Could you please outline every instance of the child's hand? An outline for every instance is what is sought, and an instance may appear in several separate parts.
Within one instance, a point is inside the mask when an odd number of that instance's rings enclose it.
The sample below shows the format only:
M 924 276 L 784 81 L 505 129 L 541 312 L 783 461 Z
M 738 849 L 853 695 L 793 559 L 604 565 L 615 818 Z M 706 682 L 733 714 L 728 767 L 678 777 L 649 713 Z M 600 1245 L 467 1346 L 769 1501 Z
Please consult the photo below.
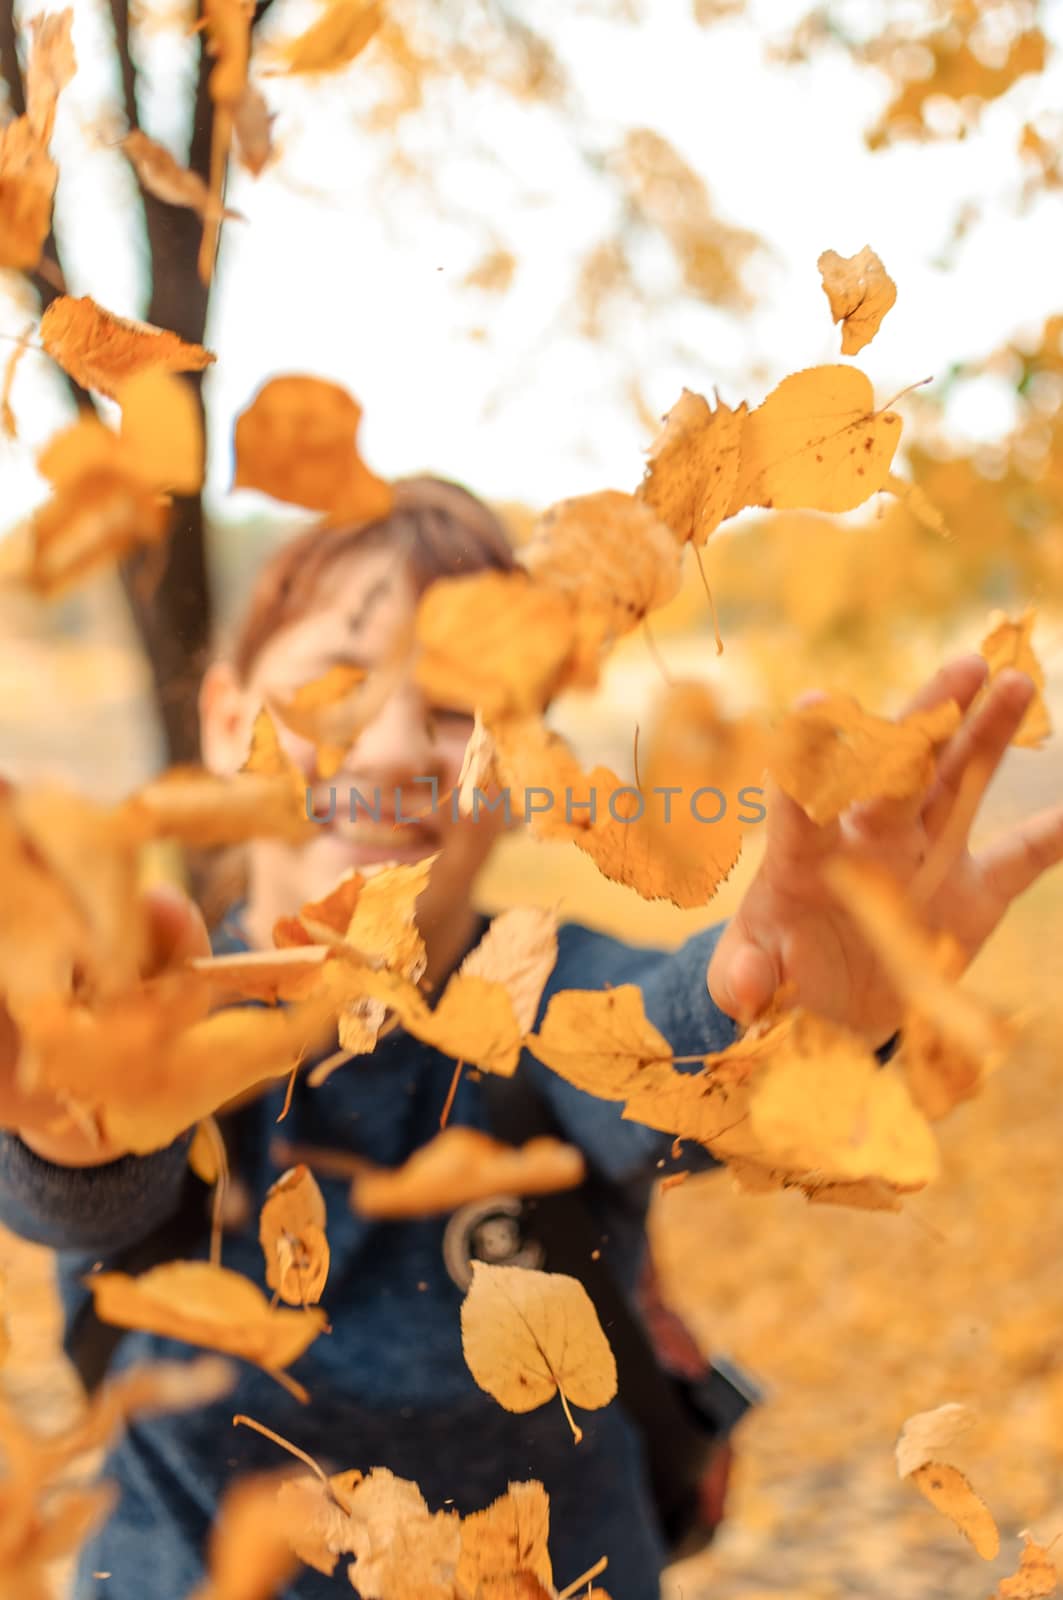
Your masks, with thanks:
M 62 1113 L 62 1107 L 47 1093 L 27 1093 L 18 1087 L 15 1076 L 19 1047 L 18 1031 L 6 1009 L 0 1002 L 0 1127 L 15 1130 L 28 1146 L 44 1159 L 69 1166 L 97 1165 L 117 1159 L 125 1152 L 75 1129 L 59 1134 L 50 1127 Z M 182 893 L 165 885 L 146 890 L 143 897 L 149 928 L 150 952 L 142 975 L 147 978 L 178 967 L 189 959 L 210 954 L 210 941 L 199 910 Z
M 937 776 L 927 791 L 907 801 L 877 800 L 852 806 L 838 819 L 822 826 L 811 821 L 798 803 L 769 781 L 765 856 L 740 906 L 719 941 L 706 975 L 711 996 L 720 1009 L 746 1025 L 766 1006 L 780 983 L 794 981 L 799 1004 L 860 1032 L 875 1049 L 901 1025 L 897 997 L 876 956 L 816 869 L 826 857 L 872 861 L 887 868 L 903 886 L 911 881 L 925 855 L 946 826 L 965 772 L 975 756 L 995 772 L 1036 690 L 1028 676 L 1011 669 L 1000 674 L 974 715 L 966 715 L 989 670 L 981 655 L 963 655 L 945 666 L 912 700 L 903 715 L 954 699 L 966 717 L 937 753 Z M 1063 808 L 1040 811 L 991 841 L 976 857 L 971 855 L 964 835 L 922 914 L 930 928 L 947 930 L 959 941 L 969 964 L 1002 919 L 1012 901 L 1063 857 Z M 800 706 L 819 696 L 810 693 L 797 700 Z

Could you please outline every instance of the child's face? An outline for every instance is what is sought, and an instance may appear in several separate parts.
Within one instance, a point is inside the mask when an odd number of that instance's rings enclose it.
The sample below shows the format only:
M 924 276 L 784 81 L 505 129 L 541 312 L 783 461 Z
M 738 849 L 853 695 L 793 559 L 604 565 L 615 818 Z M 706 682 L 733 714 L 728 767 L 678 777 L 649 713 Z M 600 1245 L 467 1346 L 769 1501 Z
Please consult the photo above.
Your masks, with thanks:
M 454 793 L 473 721 L 470 713 L 431 703 L 414 680 L 411 660 L 407 658 L 397 670 L 394 688 L 348 751 L 341 770 L 328 780 L 318 778 L 315 747 L 274 718 L 283 745 L 303 771 L 314 794 L 313 813 L 333 819 L 318 823 L 311 842 L 297 850 L 274 841 L 255 841 L 251 851 L 282 880 L 291 907 L 327 892 L 346 871 L 386 861 L 412 862 L 439 851 L 428 888 L 417 903 L 421 925 L 463 914 L 476 874 L 505 825 L 500 811 L 480 810 L 478 818 L 455 817 Z M 259 654 L 247 685 L 240 685 L 226 663 L 212 668 L 205 682 L 202 703 L 205 760 L 214 770 L 235 771 L 245 757 L 253 718 L 271 696 L 283 701 L 340 662 L 371 668 L 386 660 L 411 623 L 418 600 L 403 560 L 387 547 L 369 545 L 338 558 L 323 572 L 314 609 L 270 638 Z M 366 808 L 375 809 L 379 798 L 381 821 L 375 822 Z M 439 804 L 433 809 L 431 784 L 436 779 Z

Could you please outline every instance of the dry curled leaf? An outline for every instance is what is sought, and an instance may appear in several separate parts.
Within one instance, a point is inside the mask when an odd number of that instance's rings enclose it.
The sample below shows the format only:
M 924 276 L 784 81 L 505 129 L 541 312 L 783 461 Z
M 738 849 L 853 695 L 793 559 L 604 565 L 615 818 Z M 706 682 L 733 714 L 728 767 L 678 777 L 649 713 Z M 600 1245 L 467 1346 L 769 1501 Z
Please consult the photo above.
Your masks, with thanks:
M 733 411 L 718 399 L 714 411 L 703 397 L 686 389 L 664 419 L 662 430 L 651 446 L 645 475 L 638 492 L 680 543 L 702 547 L 728 513 L 735 493 L 739 469 L 743 419 L 748 408 L 744 405 Z
M 1037 749 L 1052 732 L 1052 725 L 1045 699 L 1045 674 L 1032 645 L 1032 632 L 1036 617 L 1036 610 L 1030 606 L 1017 621 L 1013 621 L 1002 611 L 994 611 L 991 616 L 989 630 L 978 648 L 989 664 L 989 674 L 982 693 L 1004 669 L 1016 669 L 1026 674 L 1033 680 L 1037 690 L 1011 740 L 1012 745 Z
M 356 444 L 363 408 L 341 385 L 309 376 L 290 374 L 270 379 L 258 390 L 250 406 L 237 417 L 234 434 L 235 466 L 233 488 L 253 488 L 283 501 L 321 511 L 336 521 L 374 521 L 391 511 L 393 496 L 389 484 L 372 473 L 362 460 Z
M 326 1206 L 319 1187 L 307 1166 L 299 1165 L 286 1172 L 270 1186 L 260 1213 L 259 1236 L 265 1259 L 267 1284 L 286 1304 L 304 1306 L 319 1302 L 326 1283 L 330 1261 L 329 1247 L 325 1232 Z
M 157 367 L 168 372 L 202 371 L 217 359 L 213 353 L 198 345 L 181 340 L 175 333 L 141 322 L 121 318 L 99 306 L 91 297 L 58 296 L 45 310 L 40 321 L 40 339 L 45 350 L 78 383 L 116 400 L 120 385 L 142 371 Z
M 471 1284 L 461 1307 L 462 1349 L 475 1382 L 508 1410 L 521 1413 L 540 1407 L 559 1393 L 577 1444 L 583 1435 L 570 1416 L 569 1403 L 596 1410 L 610 1403 L 617 1391 L 616 1363 L 592 1302 L 583 1285 L 573 1277 L 517 1267 L 493 1266 L 474 1260 Z
M 476 1129 L 452 1126 L 435 1136 L 397 1168 L 388 1169 L 365 1164 L 352 1181 L 351 1206 L 360 1216 L 384 1218 L 423 1217 L 451 1211 L 471 1201 L 501 1194 L 522 1195 L 547 1193 L 578 1186 L 585 1177 L 585 1163 L 581 1151 L 552 1137 L 534 1138 L 518 1148 L 503 1143 Z
M 824 251 L 817 260 L 834 321 L 842 323 L 842 354 L 855 355 L 873 339 L 884 317 L 896 302 L 897 289 L 879 257 L 868 245 L 859 253 L 847 259 L 832 250 Z
M 483 1510 L 467 1516 L 462 1520 L 460 1554 L 455 1575 L 455 1592 L 463 1600 L 475 1600 L 484 1593 L 483 1585 L 495 1585 L 530 1575 L 548 1594 L 553 1592 L 553 1571 L 548 1551 L 549 1521 L 549 1499 L 541 1482 L 510 1482 L 506 1493 Z M 491 1587 L 485 1592 L 496 1595 L 498 1589 Z

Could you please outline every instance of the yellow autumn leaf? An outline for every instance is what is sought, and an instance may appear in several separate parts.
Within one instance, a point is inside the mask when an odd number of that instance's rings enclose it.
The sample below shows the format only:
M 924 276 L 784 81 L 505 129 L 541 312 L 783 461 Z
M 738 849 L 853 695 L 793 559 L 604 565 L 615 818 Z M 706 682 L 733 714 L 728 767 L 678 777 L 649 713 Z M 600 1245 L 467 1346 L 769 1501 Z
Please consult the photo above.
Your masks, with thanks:
M 989 620 L 989 630 L 978 648 L 989 664 L 989 673 L 981 695 L 1004 669 L 1013 668 L 1028 674 L 1034 682 L 1037 691 L 1011 740 L 1012 745 L 1037 749 L 1052 732 L 1052 723 L 1045 700 L 1045 673 L 1033 649 L 1032 632 L 1036 617 L 1036 610 L 1030 606 L 1016 622 L 999 609 L 993 612 Z
M 1057 1591 L 1059 1573 L 1046 1548 L 1036 1543 L 1026 1534 L 1019 1568 L 1015 1574 L 1001 1580 L 991 1600 L 1043 1600 Z
M 520 570 L 506 572 L 490 571 L 432 582 L 419 602 L 414 629 L 420 650 L 415 670 L 417 681 L 435 703 L 482 711 L 485 717 L 533 712 L 544 708 L 567 679 L 578 639 L 578 609 L 573 596 Z
M 935 774 L 935 747 L 950 738 L 963 718 L 958 705 L 951 699 L 929 710 L 916 712 L 896 721 L 866 712 L 852 695 L 833 693 L 814 704 L 787 712 L 769 736 L 766 763 L 777 783 L 820 825 L 832 820 L 851 805 L 878 797 L 905 799 L 927 790 Z
M 884 317 L 896 302 L 897 289 L 879 257 L 868 245 L 849 259 L 832 250 L 824 251 L 817 260 L 834 323 L 842 323 L 842 354 L 854 355 L 873 340 Z
M 329 1272 L 330 1254 L 326 1233 L 326 1207 L 320 1189 L 308 1168 L 300 1164 L 281 1175 L 269 1188 L 260 1212 L 259 1237 L 265 1259 L 267 1285 L 289 1305 L 306 1306 L 320 1301 Z
M 583 1285 L 573 1277 L 518 1267 L 493 1266 L 474 1260 L 472 1282 L 463 1301 L 461 1315 L 462 1341 L 466 1360 L 476 1383 L 507 1409 L 520 1414 L 537 1408 L 559 1394 L 577 1444 L 583 1435 L 571 1417 L 569 1403 L 596 1410 L 610 1403 L 617 1391 L 616 1363 L 592 1302 Z
M 548 1591 L 553 1590 L 553 1571 L 548 1551 L 549 1521 L 549 1498 L 542 1484 L 533 1480 L 528 1482 L 510 1482 L 506 1492 L 485 1509 L 468 1515 L 462 1520 L 460 1554 L 454 1576 L 455 1591 L 459 1597 L 475 1597 L 482 1593 L 481 1585 L 514 1579 L 520 1574 L 530 1574 Z
M 668 529 L 648 503 L 618 491 L 608 490 L 560 501 L 544 513 L 521 551 L 522 563 L 535 579 L 565 592 L 575 600 L 581 625 L 588 629 L 587 649 L 593 650 L 600 641 L 609 644 L 638 625 L 647 613 L 667 603 L 679 591 L 682 553 Z
M 120 385 L 116 395 L 122 408 L 121 437 L 131 463 L 151 485 L 185 495 L 194 494 L 203 485 L 204 451 L 202 412 L 194 392 L 185 381 L 160 368 L 148 368 Z
M 234 432 L 235 466 L 233 488 L 250 487 L 280 500 L 324 512 L 333 520 L 370 522 L 386 516 L 394 504 L 391 486 L 366 467 L 358 451 L 357 436 L 362 418 L 362 407 L 341 385 L 311 376 L 288 374 L 268 380 L 257 392 L 250 406 L 237 417 Z
M 523 1034 L 534 1026 L 543 988 L 557 960 L 557 913 L 549 908 L 514 906 L 494 916 L 484 936 L 460 964 L 459 972 L 466 977 L 477 977 L 502 984 L 509 994 L 517 1024 Z
M 784 379 L 760 406 L 743 417 L 739 477 L 726 515 L 734 515 L 745 507 L 760 506 L 778 509 L 815 509 L 839 513 L 856 508 L 884 486 L 903 431 L 899 414 L 889 411 L 875 413 L 873 389 L 867 377 L 855 368 L 835 365 L 806 369 Z
M 933 1507 L 950 1520 L 969 1541 L 984 1560 L 993 1561 L 999 1553 L 999 1534 L 992 1514 L 965 1477 L 957 1468 L 941 1462 L 929 1462 L 911 1473 L 912 1481 Z
M 299 1358 L 327 1325 L 324 1313 L 318 1308 L 272 1311 L 259 1288 L 236 1272 L 201 1261 L 178 1261 L 163 1264 L 135 1277 L 118 1272 L 91 1274 L 85 1280 L 93 1294 L 96 1312 L 102 1321 L 122 1327 L 152 1332 L 246 1359 L 276 1374 Z
M 216 360 L 215 355 L 201 346 L 183 341 L 175 333 L 146 323 L 121 318 L 99 306 L 91 297 L 60 296 L 51 302 L 42 315 L 39 331 L 43 348 L 77 383 L 117 400 L 120 385 L 140 372 L 157 367 L 168 372 L 201 371 Z
M 281 44 L 278 51 L 288 75 L 338 71 L 355 59 L 371 40 L 383 21 L 385 6 L 382 0 L 326 0 L 322 14 L 310 27 L 297 37 Z
M 686 389 L 665 418 L 661 431 L 650 447 L 648 463 L 638 495 L 647 502 L 680 542 L 702 547 L 729 512 L 738 480 L 743 420 L 748 409 L 744 404 L 734 411 L 718 399 L 713 410 L 703 396 Z
M 534 1138 L 519 1148 L 503 1143 L 476 1129 L 452 1126 L 439 1133 L 398 1167 L 390 1170 L 364 1162 L 352 1181 L 351 1206 L 360 1216 L 389 1218 L 430 1216 L 454 1210 L 471 1201 L 501 1194 L 543 1194 L 574 1187 L 584 1181 L 585 1165 L 581 1152 L 572 1146 L 548 1136 Z

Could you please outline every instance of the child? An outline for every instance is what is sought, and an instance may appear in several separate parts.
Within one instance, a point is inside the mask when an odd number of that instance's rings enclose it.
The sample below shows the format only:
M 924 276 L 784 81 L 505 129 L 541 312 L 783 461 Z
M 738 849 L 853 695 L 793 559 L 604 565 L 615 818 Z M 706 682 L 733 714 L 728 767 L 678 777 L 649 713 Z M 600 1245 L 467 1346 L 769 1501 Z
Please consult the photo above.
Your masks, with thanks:
M 450 1218 L 374 1223 L 351 1215 L 344 1181 L 323 1177 L 332 1263 L 323 1301 L 333 1325 L 291 1369 L 311 1395 L 304 1407 L 259 1369 L 243 1363 L 234 1393 L 191 1414 L 138 1421 L 109 1457 L 105 1473 L 121 1486 L 119 1507 L 80 1558 L 76 1600 L 183 1600 L 200 1580 L 206 1537 L 223 1490 L 241 1472 L 281 1464 L 280 1452 L 257 1433 L 230 1426 L 233 1412 L 247 1413 L 307 1450 L 329 1471 L 385 1466 L 419 1484 L 431 1508 L 482 1509 L 512 1481 L 542 1480 L 551 1498 L 550 1547 L 559 1588 L 607 1555 L 603 1583 L 613 1600 L 653 1600 L 666 1554 L 648 1487 L 645 1447 L 619 1401 L 578 1417 L 585 1436 L 577 1448 L 557 1404 L 512 1415 L 477 1387 L 464 1361 L 460 1337 L 461 1271 L 471 1240 Z M 674 952 L 642 949 L 568 922 L 539 1013 L 557 990 L 637 983 L 648 1015 L 680 1056 L 725 1049 L 783 979 L 794 979 L 802 1002 L 852 1025 L 877 1049 L 898 1027 L 897 1005 L 883 971 L 816 877 L 814 863 L 827 854 L 874 856 L 905 882 L 946 820 L 955 790 L 974 752 L 998 763 L 1034 690 L 1028 678 L 1010 672 L 942 751 L 937 785 L 918 805 L 877 803 L 821 828 L 771 786 L 763 863 L 735 918 L 698 931 Z M 380 662 L 432 578 L 514 563 L 503 530 L 488 510 L 459 487 L 428 478 L 399 483 L 393 514 L 363 530 L 305 532 L 265 565 L 230 661 L 212 666 L 201 691 L 205 760 L 219 772 L 233 772 L 245 757 L 253 718 L 268 694 L 284 696 L 338 662 Z M 270 948 L 273 920 L 326 891 L 350 868 L 439 853 L 417 911 L 432 984 L 439 986 L 489 925 L 473 904 L 474 879 L 504 824 L 500 810 L 454 821 L 446 805 L 414 827 L 348 819 L 347 790 L 382 795 L 385 817 L 397 787 L 404 817 L 425 809 L 426 788 L 413 780 L 436 776 L 442 796 L 456 783 L 472 721 L 464 709 L 430 704 L 408 670 L 345 758 L 334 815 L 304 848 L 261 839 L 249 845 L 247 896 L 228 911 L 215 949 Z M 188 1357 L 186 1344 L 135 1331 L 111 1340 L 89 1314 L 81 1276 L 96 1264 L 135 1272 L 167 1259 L 208 1256 L 208 1193 L 187 1167 L 188 1136 L 143 1159 L 52 1142 L 34 1129 L 35 1111 L 8 1092 L 0 1118 L 13 1132 L 0 1135 L 0 1221 L 59 1250 L 71 1345 L 88 1380 L 148 1359 Z M 397 1028 L 313 1090 L 300 1075 L 283 1132 L 292 1143 L 343 1148 L 395 1166 L 436 1133 L 453 1063 Z M 603 1258 L 630 1295 L 643 1258 L 646 1203 L 672 1139 L 621 1117 L 620 1107 L 582 1094 L 526 1054 L 520 1065 L 603 1186 Z M 1063 854 L 1063 809 L 1030 820 L 975 861 L 962 848 L 928 914 L 961 937 L 972 958 L 1016 895 Z M 227 1118 L 231 1155 L 252 1202 L 246 1224 L 225 1232 L 223 1264 L 262 1283 L 257 1211 L 277 1171 L 269 1155 L 284 1084 Z M 964 657 L 940 672 L 913 704 L 926 707 L 952 695 L 965 713 L 986 673 L 981 658 Z M 175 961 L 202 943 L 192 914 L 158 900 L 161 944 Z M 483 1085 L 463 1074 L 449 1118 L 454 1125 L 489 1127 Z M 285 1594 L 305 1600 L 346 1592 L 342 1565 L 332 1580 L 306 1568 Z M 312 747 L 284 730 L 287 746 L 316 790 Z M 678 1166 L 711 1164 L 704 1150 L 686 1143 Z M 14 1041 L 0 1037 L 9 1080 Z

